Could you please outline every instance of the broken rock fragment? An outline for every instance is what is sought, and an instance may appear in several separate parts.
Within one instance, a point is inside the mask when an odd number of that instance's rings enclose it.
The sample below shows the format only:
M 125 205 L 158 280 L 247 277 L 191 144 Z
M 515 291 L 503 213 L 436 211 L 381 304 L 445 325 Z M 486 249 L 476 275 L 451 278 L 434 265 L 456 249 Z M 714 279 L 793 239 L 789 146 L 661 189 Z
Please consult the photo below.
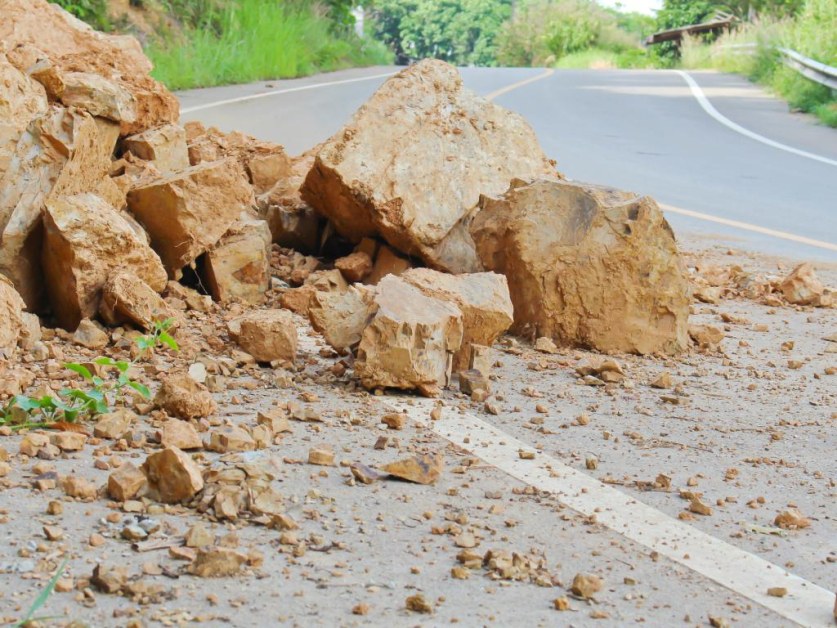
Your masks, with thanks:
M 779 285 L 779 289 L 786 301 L 792 304 L 799 305 L 830 306 L 833 302 L 837 302 L 833 293 L 829 293 L 816 276 L 813 266 L 807 262 L 797 266 Z
M 124 463 L 109 475 L 107 487 L 108 495 L 113 499 L 119 501 L 127 501 L 135 498 L 143 492 L 147 486 L 147 480 L 144 472 L 129 461 Z
M 413 456 L 390 463 L 382 467 L 382 471 L 396 477 L 407 481 L 425 485 L 434 484 L 439 478 L 443 469 L 444 461 L 442 454 L 425 454 Z
M 204 484 L 200 469 L 192 459 L 182 451 L 172 446 L 159 452 L 149 455 L 143 464 L 142 469 L 148 481 L 149 495 L 156 500 L 166 503 L 177 503 L 189 499 L 202 489 Z
M 330 292 L 316 291 L 310 296 L 308 314 L 312 327 L 321 334 L 336 351 L 343 351 L 354 347 L 360 342 L 363 331 L 368 325 L 377 309 L 374 291 L 361 286 L 349 286 L 346 290 Z
M 254 205 L 253 192 L 239 164 L 230 159 L 202 164 L 146 182 L 128 193 L 128 206 L 150 235 L 152 245 L 160 256 L 171 278 L 179 278 L 181 269 L 216 244 L 242 212 Z
M 204 284 L 209 292 L 216 301 L 224 302 L 237 299 L 253 305 L 261 302 L 269 283 L 269 249 L 271 241 L 270 229 L 265 221 L 254 219 L 244 213 L 217 243 L 206 254 L 203 267 Z
M 67 72 L 61 76 L 62 86 L 60 99 L 64 105 L 85 110 L 94 116 L 105 118 L 115 122 L 130 124 L 136 121 L 136 104 L 130 92 L 120 85 L 97 74 L 86 72 Z
M 199 449 L 203 446 L 200 436 L 192 423 L 176 418 L 167 420 L 160 432 L 160 443 L 164 448 L 173 447 L 183 450 Z
M 484 268 L 507 275 L 515 316 L 513 331 L 551 337 L 559 345 L 587 346 L 602 351 L 673 354 L 686 349 L 690 291 L 688 279 L 670 227 L 653 199 L 605 187 L 544 178 L 525 181 L 515 180 L 504 196 L 484 198 L 470 229 Z
M 406 282 L 420 289 L 425 295 L 455 304 L 463 314 L 463 337 L 461 349 L 454 355 L 453 370 L 458 371 L 469 368 L 471 344 L 490 346 L 514 323 L 513 308 L 506 277 L 492 272 L 452 275 L 422 268 L 409 270 L 400 276 Z
M 43 251 L 43 264 L 49 297 L 60 324 L 67 329 L 74 330 L 82 319 L 95 316 L 100 308 L 104 284 L 115 271 L 126 270 L 143 281 L 156 291 L 163 291 L 166 283 L 165 272 L 155 252 L 142 241 L 127 221 L 113 208 L 93 194 L 83 194 L 51 200 L 47 204 L 44 216 L 45 244 Z
M 196 558 L 189 568 L 190 573 L 199 577 L 226 577 L 238 574 L 247 561 L 247 556 L 231 548 L 223 547 L 214 547 L 203 549 L 198 549 Z
M 0 274 L 0 352 L 8 355 L 14 350 L 23 329 L 23 317 L 25 305 L 21 297 L 17 292 L 10 281 Z
M 122 270 L 116 272 L 109 277 L 102 288 L 102 297 L 99 309 L 99 313 L 105 322 L 112 325 L 131 324 L 139 328 L 147 330 L 151 328 L 154 322 L 163 321 L 174 316 L 173 312 L 162 297 L 144 281 L 128 270 Z
M 270 362 L 278 360 L 294 362 L 297 351 L 298 337 L 295 319 L 289 311 L 272 309 L 252 311 L 230 322 L 229 327 L 231 335 L 242 348 L 260 362 Z
M 466 230 L 462 225 L 477 204 L 480 194 L 500 194 L 512 178 L 556 174 L 552 163 L 544 155 L 530 126 L 518 114 L 513 114 L 463 88 L 457 69 L 438 60 L 425 60 L 411 66 L 389 79 L 355 115 L 345 128 L 323 144 L 301 190 L 303 199 L 331 220 L 339 233 L 355 242 L 366 236 L 379 235 L 404 254 L 420 256 L 429 266 L 452 272 L 470 272 L 481 269 Z
M 206 417 L 213 413 L 216 407 L 213 397 L 205 387 L 194 380 L 186 373 L 181 372 L 166 375 L 162 378 L 161 385 L 154 400 L 156 405 L 177 418 L 186 420 L 196 418 Z
M 384 388 L 417 389 L 424 394 L 431 394 L 440 387 L 446 387 L 450 380 L 453 357 L 461 346 L 463 333 L 462 313 L 455 305 L 425 295 L 417 288 L 395 276 L 387 276 L 379 284 L 375 300 L 378 310 L 371 322 L 363 332 L 358 350 L 355 371 L 365 388 Z
M 123 139 L 124 148 L 140 159 L 151 162 L 158 171 L 164 174 L 184 170 L 190 166 L 185 129 L 177 124 L 168 124 Z

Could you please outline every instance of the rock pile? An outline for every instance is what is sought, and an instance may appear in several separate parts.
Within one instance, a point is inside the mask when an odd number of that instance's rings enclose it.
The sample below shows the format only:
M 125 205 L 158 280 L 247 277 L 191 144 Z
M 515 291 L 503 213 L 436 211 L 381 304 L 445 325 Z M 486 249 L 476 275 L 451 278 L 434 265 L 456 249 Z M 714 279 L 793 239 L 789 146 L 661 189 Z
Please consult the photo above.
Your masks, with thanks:
M 200 289 L 217 302 L 258 306 L 277 293 L 267 309 L 239 310 L 227 319 L 229 337 L 257 362 L 286 367 L 297 361 L 297 318 L 277 306 L 304 316 L 340 355 L 355 354 L 354 372 L 364 387 L 411 389 L 434 395 L 460 371 L 487 387 L 486 349 L 508 330 L 557 347 L 582 346 L 606 352 L 674 354 L 688 347 L 689 281 L 671 230 L 652 198 L 564 179 L 543 152 L 531 127 L 520 117 L 468 91 L 454 68 L 440 61 L 421 61 L 388 80 L 338 134 L 298 158 L 290 159 L 281 146 L 191 123 L 180 125 L 176 98 L 150 77 L 151 66 L 134 38 L 99 34 L 46 0 L 0 0 L 0 274 L 0 306 L 6 311 L 0 337 L 5 353 L 37 332 L 33 314 L 68 330 L 100 331 L 89 320 L 148 329 L 186 300 L 192 309 L 206 312 L 207 304 L 182 284 Z M 775 289 L 793 304 L 825 304 L 830 295 L 803 266 Z

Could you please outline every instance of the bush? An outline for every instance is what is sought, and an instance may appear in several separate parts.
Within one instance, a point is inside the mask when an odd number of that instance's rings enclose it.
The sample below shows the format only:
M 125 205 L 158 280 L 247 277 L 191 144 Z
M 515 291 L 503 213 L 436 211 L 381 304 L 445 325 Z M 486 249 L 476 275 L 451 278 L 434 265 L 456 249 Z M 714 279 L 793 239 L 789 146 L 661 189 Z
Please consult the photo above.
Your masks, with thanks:
M 55 4 L 60 6 L 77 17 L 87 22 L 99 30 L 110 30 L 110 24 L 107 9 L 107 0 L 50 0 Z

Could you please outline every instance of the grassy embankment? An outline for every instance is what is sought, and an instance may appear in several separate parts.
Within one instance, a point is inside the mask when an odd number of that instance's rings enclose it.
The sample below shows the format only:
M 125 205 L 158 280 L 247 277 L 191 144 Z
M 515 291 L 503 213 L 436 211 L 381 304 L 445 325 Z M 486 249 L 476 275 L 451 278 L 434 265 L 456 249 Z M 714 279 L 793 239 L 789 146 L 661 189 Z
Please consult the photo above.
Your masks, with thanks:
M 154 33 L 138 33 L 155 67 L 152 75 L 173 90 L 283 78 L 288 78 L 351 67 L 392 63 L 392 54 L 378 41 L 356 37 L 350 25 L 338 23 L 320 5 L 304 0 L 281 2 L 274 0 L 142 0 L 142 11 L 155 21 Z M 132 25 L 122 17 L 114 19 L 105 0 L 56 0 L 61 4 L 98 28 L 133 31 Z
M 794 50 L 806 56 L 831 66 L 837 66 L 837 3 L 833 0 L 808 0 L 800 13 L 794 18 L 781 21 L 765 20 L 743 24 L 736 30 L 707 45 L 695 40 L 688 40 L 683 45 L 681 63 L 684 68 L 710 68 L 743 74 L 752 80 L 761 83 L 785 99 L 793 109 L 813 113 L 824 123 L 837 128 L 837 99 L 831 90 L 808 79 L 784 65 L 775 48 L 779 46 Z M 731 47 L 743 44 L 755 44 L 754 50 Z

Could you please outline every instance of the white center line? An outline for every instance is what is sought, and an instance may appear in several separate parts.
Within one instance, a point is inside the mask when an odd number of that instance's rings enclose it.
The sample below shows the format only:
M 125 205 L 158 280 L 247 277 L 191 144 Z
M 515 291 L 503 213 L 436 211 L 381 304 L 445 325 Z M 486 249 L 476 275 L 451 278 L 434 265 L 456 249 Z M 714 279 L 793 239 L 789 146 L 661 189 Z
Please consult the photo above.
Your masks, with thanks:
M 707 114 L 725 126 L 740 134 L 767 145 L 793 154 L 814 160 L 833 166 L 837 166 L 837 161 L 826 157 L 805 151 L 780 143 L 760 135 L 741 126 L 722 115 L 711 103 L 695 80 L 686 72 L 679 70 L 672 70 L 686 81 L 694 97 Z
M 187 114 L 217 107 L 285 94 L 305 91 L 366 81 L 375 80 L 392 76 L 397 71 L 390 71 L 390 72 L 367 76 L 312 84 L 277 90 L 211 102 L 181 109 L 181 114 Z
M 595 515 L 597 522 L 650 549 L 704 576 L 802 626 L 819 627 L 833 626 L 832 610 L 835 598 L 833 593 L 753 554 L 729 544 L 675 519 L 547 455 L 540 454 L 533 460 L 519 459 L 519 450 L 533 451 L 532 447 L 472 415 L 448 407 L 440 420 L 430 422 L 429 415 L 436 402 L 428 399 L 387 398 L 384 403 L 407 414 L 414 422 L 425 426 L 455 445 L 477 456 L 489 464 L 532 486 L 555 495 L 562 503 L 586 516 Z M 789 594 L 783 598 L 767 596 L 767 588 L 784 586 Z

